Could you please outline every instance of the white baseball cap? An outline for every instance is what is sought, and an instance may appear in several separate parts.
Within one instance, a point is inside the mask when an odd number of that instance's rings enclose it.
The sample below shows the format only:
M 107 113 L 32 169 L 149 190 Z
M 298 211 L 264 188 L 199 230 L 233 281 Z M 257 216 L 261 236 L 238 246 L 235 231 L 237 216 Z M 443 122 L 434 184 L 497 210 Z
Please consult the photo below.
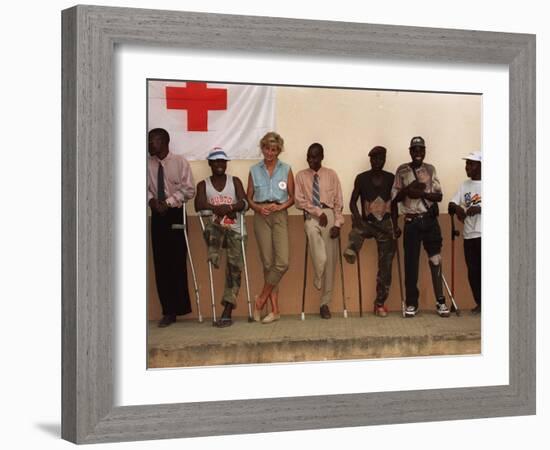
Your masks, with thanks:
M 470 152 L 469 155 L 461 159 L 466 160 L 481 162 L 482 160 L 482 155 L 480 151 L 476 151 L 474 152 Z
M 209 153 L 207 157 L 207 160 L 224 160 L 228 161 L 230 160 L 225 151 L 220 147 L 214 147 Z

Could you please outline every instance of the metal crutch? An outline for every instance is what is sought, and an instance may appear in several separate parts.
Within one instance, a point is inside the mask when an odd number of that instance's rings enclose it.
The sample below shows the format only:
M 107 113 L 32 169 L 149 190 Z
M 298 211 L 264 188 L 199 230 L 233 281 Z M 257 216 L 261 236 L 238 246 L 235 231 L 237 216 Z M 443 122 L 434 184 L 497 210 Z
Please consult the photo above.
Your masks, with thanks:
M 363 313 L 362 302 L 362 282 L 361 278 L 360 257 L 360 253 L 358 250 L 357 255 L 357 267 L 358 279 L 359 299 L 359 314 L 361 318 Z
M 455 293 L 455 243 L 456 237 L 460 236 L 460 232 L 455 228 L 454 215 L 455 214 L 451 214 L 451 240 L 452 244 L 451 251 L 452 254 L 451 258 L 451 291 L 453 297 Z M 451 310 L 451 312 L 456 312 L 454 311 Z
M 187 223 L 186 204 L 184 201 L 182 210 L 183 212 L 183 224 L 173 224 L 171 229 L 183 229 L 186 244 L 187 254 L 191 267 L 192 275 L 194 286 L 194 290 L 197 307 L 198 315 L 198 319 L 199 323 L 203 323 L 203 319 L 200 308 L 200 297 L 196 274 L 192 257 L 191 251 L 189 246 L 189 242 L 187 230 Z
M 453 309 L 454 307 L 454 311 L 458 317 L 459 315 L 460 317 L 460 311 L 456 303 L 453 295 L 451 291 L 443 274 L 442 272 L 441 275 L 441 276 L 447 291 L 451 299 L 452 305 Z
M 403 285 L 402 276 L 401 261 L 399 247 L 399 243 L 397 239 L 395 240 L 396 246 L 396 253 L 398 268 L 399 284 L 401 299 L 402 318 L 406 317 L 405 316 L 405 310 L 406 306 L 405 299 L 403 291 Z
M 344 274 L 342 257 L 341 242 L 341 238 L 339 234 L 338 237 L 338 246 L 339 258 L 340 268 L 341 284 L 342 288 L 343 310 L 343 314 L 344 318 L 348 318 L 348 314 L 346 306 L 345 288 L 344 279 Z
M 242 255 L 245 273 L 245 278 L 247 298 L 248 308 L 248 322 L 254 322 L 252 314 L 250 293 L 249 282 L 249 277 L 247 263 L 245 248 L 244 239 L 245 222 L 244 219 L 245 214 L 242 211 L 240 214 L 240 221 L 241 243 Z
M 211 300 L 212 314 L 212 325 L 215 326 L 217 322 L 215 304 L 215 298 L 213 282 L 212 263 L 208 260 L 209 275 L 210 289 Z M 203 212 L 205 211 L 199 213 L 198 215 L 203 235 L 205 230 L 205 226 L 203 216 L 211 216 L 211 211 Z
M 403 291 L 402 272 L 401 267 L 401 261 L 399 247 L 399 240 L 395 236 L 395 231 L 393 227 L 393 221 L 392 223 L 392 237 L 394 240 L 396 248 L 396 253 L 398 268 L 399 285 L 400 291 L 401 301 L 402 317 L 405 318 L 405 310 L 406 306 L 405 299 Z

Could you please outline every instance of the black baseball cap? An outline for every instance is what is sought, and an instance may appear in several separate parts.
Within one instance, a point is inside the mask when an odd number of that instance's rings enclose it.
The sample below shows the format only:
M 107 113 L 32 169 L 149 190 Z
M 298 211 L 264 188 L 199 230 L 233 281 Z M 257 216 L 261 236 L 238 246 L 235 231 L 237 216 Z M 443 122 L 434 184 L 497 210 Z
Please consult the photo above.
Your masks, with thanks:
M 409 150 L 410 149 L 414 147 L 424 147 L 425 149 L 425 143 L 424 139 L 420 136 L 416 136 L 411 139 Z

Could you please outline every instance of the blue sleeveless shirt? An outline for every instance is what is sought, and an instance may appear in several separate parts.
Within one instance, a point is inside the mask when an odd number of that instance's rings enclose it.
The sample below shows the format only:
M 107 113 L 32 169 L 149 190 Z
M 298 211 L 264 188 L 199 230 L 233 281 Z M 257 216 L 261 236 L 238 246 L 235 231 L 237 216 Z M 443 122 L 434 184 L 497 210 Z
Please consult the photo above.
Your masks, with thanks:
M 250 171 L 254 186 L 254 196 L 253 200 L 256 202 L 270 202 L 285 203 L 288 199 L 288 188 L 287 184 L 290 166 L 278 159 L 271 178 L 263 160 L 251 167 Z

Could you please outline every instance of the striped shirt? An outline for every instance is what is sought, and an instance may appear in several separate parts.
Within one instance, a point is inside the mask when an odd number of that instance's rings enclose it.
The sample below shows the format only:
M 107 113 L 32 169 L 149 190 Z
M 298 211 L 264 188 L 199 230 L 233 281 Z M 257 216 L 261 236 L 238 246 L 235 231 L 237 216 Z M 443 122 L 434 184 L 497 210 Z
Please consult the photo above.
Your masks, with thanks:
M 343 198 L 341 186 L 339 179 L 335 171 L 329 168 L 321 167 L 318 172 L 315 172 L 310 168 L 302 170 L 296 175 L 295 184 L 295 204 L 297 208 L 305 211 L 313 216 L 318 217 L 323 213 L 322 208 L 313 205 L 313 181 L 315 173 L 319 175 L 319 184 L 320 202 L 334 211 L 335 219 L 335 226 L 341 227 L 344 223 L 343 210 Z

